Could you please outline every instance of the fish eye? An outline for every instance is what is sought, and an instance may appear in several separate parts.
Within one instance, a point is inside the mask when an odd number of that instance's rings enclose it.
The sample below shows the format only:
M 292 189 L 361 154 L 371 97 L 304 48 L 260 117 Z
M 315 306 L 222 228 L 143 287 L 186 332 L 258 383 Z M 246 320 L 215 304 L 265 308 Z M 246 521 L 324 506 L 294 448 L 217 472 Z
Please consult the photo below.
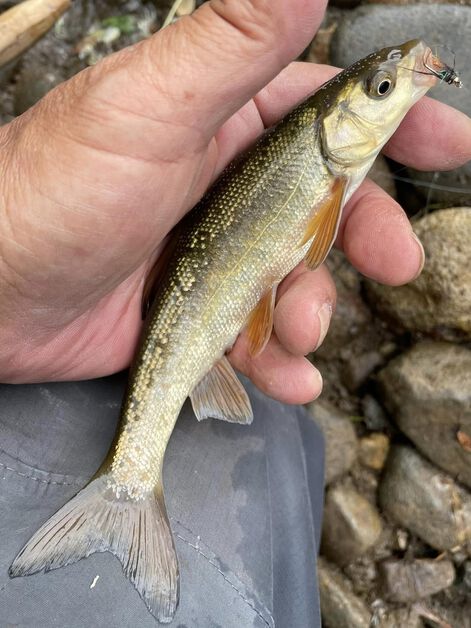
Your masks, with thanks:
M 377 90 L 378 94 L 382 96 L 386 94 L 391 88 L 392 84 L 390 80 L 389 79 L 385 79 L 379 83 Z
M 384 70 L 380 70 L 366 79 L 365 86 L 366 93 L 371 97 L 378 99 L 386 97 L 390 93 L 391 93 L 395 85 L 395 76 L 391 73 Z

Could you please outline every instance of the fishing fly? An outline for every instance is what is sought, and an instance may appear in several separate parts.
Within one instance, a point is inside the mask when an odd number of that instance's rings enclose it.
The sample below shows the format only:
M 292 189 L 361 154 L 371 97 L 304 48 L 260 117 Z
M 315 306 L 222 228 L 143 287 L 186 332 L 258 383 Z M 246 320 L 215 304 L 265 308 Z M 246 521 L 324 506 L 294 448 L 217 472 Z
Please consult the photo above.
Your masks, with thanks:
M 461 89 L 463 85 L 459 77 L 454 68 L 455 62 L 455 57 L 453 63 L 453 67 L 451 67 L 442 62 L 434 55 L 430 52 L 424 60 L 424 65 L 430 72 L 442 81 L 448 84 L 453 85 Z M 431 55 L 431 64 L 428 63 Z
M 453 67 L 448 66 L 447 64 L 438 59 L 438 57 L 429 49 L 427 54 L 423 61 L 423 65 L 429 71 L 427 72 L 421 71 L 414 68 L 408 68 L 404 66 L 396 66 L 415 73 L 436 76 L 440 81 L 459 88 L 464 86 L 455 69 L 455 54 L 453 53 Z M 394 60 L 400 58 L 401 52 L 400 50 L 392 50 L 388 56 L 388 60 Z M 449 49 L 444 46 L 444 48 Z

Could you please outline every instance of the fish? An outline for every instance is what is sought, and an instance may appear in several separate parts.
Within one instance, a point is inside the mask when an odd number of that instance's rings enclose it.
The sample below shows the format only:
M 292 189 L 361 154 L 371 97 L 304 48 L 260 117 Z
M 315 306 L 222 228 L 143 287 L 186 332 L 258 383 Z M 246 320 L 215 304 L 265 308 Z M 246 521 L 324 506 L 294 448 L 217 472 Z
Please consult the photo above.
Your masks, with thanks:
M 62 567 L 96 552 L 111 551 L 121 562 L 124 571 L 157 621 L 168 624 L 175 614 L 179 598 L 179 566 L 164 500 L 162 473 L 165 451 L 183 403 L 189 396 L 198 421 L 210 417 L 247 425 L 253 420 L 251 401 L 225 355 L 245 328 L 252 356 L 262 352 L 272 333 L 276 290 L 283 278 L 302 261 L 312 270 L 322 264 L 335 240 L 343 207 L 365 177 L 376 157 L 411 107 L 443 76 L 451 85 L 460 82 L 453 72 L 432 55 L 430 48 L 419 39 L 377 51 L 342 71 L 296 107 L 227 168 L 192 211 L 188 213 L 171 234 L 150 282 L 156 286 L 155 296 L 146 296 L 151 303 L 133 364 L 121 413 L 121 425 L 107 458 L 90 482 L 35 533 L 15 558 L 9 571 L 11 578 Z

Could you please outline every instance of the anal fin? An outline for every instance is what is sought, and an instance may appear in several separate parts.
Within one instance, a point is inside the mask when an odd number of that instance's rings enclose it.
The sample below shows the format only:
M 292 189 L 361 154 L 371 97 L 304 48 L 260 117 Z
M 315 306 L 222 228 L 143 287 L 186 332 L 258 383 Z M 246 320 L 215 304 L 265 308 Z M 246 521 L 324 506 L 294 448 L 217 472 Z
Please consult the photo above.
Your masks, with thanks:
M 313 239 L 305 258 L 305 261 L 309 269 L 314 270 L 324 261 L 332 246 L 336 237 L 347 186 L 347 179 L 343 178 L 338 178 L 334 182 L 329 199 L 321 206 L 316 211 L 314 215 L 310 220 L 306 229 L 305 234 L 300 244 L 302 246 L 311 239 Z
M 251 405 L 247 394 L 226 357 L 224 355 L 203 378 L 191 393 L 190 397 L 194 412 L 198 420 L 209 418 L 216 418 L 232 422 L 244 424 L 249 424 L 254 420 Z

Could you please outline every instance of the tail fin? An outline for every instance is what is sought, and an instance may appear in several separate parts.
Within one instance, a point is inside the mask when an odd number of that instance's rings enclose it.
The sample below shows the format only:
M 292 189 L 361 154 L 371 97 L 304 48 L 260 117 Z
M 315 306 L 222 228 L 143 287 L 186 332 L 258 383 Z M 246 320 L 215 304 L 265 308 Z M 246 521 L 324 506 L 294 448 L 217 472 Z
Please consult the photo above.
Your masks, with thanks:
M 9 570 L 10 577 L 29 575 L 42 570 L 49 571 L 72 563 L 95 552 L 111 551 L 121 561 L 124 572 L 134 585 L 152 614 L 163 624 L 171 621 L 178 605 L 179 589 L 178 563 L 166 512 L 161 484 L 145 499 L 137 501 L 122 495 L 118 498 L 107 484 L 107 474 L 96 478 L 45 523 L 33 536 L 16 557 Z

